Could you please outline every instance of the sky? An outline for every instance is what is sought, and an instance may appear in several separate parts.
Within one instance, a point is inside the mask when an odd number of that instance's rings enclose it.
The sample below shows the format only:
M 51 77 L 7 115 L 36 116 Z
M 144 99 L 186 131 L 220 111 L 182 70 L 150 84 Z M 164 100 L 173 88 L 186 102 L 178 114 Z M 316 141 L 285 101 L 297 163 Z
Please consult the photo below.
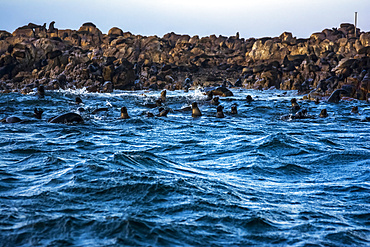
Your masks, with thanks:
M 296 38 L 308 38 L 312 33 L 319 32 L 327 28 L 339 27 L 341 23 L 354 23 L 354 13 L 358 12 L 358 26 L 362 31 L 370 32 L 370 0 L 221 0 L 94 0 L 0 0 L 0 30 L 12 32 L 19 27 L 30 23 L 40 24 L 47 23 L 47 28 L 51 21 L 55 21 L 55 27 L 59 29 L 69 29 L 78 30 L 83 23 L 90 22 L 94 23 L 103 33 L 107 34 L 110 28 L 117 27 L 132 34 L 145 36 L 156 35 L 161 37 L 167 33 L 174 32 L 178 34 L 198 35 L 202 37 L 212 35 L 232 36 L 239 32 L 240 37 L 247 38 L 276 37 L 285 32 L 291 32 Z

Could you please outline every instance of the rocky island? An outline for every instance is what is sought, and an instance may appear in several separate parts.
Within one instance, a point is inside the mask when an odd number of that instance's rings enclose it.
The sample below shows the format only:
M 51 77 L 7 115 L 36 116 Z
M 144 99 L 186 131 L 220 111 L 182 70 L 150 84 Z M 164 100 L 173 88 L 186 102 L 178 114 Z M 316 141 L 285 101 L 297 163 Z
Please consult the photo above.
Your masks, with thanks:
M 15 92 L 28 93 L 42 84 L 46 90 L 74 88 L 85 88 L 90 92 L 111 92 L 115 89 L 126 90 L 169 90 L 188 89 L 192 87 L 215 87 L 222 86 L 264 90 L 274 88 L 286 90 L 297 90 L 309 100 L 328 96 L 337 89 L 345 89 L 348 97 L 367 101 L 370 87 L 370 32 L 362 32 L 352 24 L 342 23 L 339 28 L 325 29 L 321 32 L 314 33 L 307 39 L 296 38 L 289 32 L 282 33 L 279 37 L 253 38 L 246 39 L 239 37 L 239 33 L 230 37 L 212 35 L 204 37 L 168 33 L 162 37 L 135 35 L 115 27 L 111 28 L 107 34 L 103 34 L 92 22 L 85 23 L 77 30 L 64 30 L 56 28 L 54 21 L 47 26 L 30 23 L 17 29 L 12 33 L 0 30 L 0 93 Z

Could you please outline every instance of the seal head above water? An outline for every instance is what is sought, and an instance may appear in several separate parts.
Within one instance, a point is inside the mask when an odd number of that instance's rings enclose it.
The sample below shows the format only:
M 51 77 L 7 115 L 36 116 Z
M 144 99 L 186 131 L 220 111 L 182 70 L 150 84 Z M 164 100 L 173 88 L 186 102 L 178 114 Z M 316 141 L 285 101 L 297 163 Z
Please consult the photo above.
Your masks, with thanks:
M 322 109 L 319 115 L 319 117 L 324 118 L 328 117 L 328 114 L 326 109 Z
M 128 115 L 127 108 L 125 107 L 121 107 L 121 114 L 120 118 L 123 119 L 128 119 L 131 117 Z
M 225 108 L 221 105 L 219 105 L 218 107 L 217 105 L 217 110 L 216 117 L 219 118 L 224 118 L 225 117 L 223 112 L 223 108 Z
M 192 105 L 192 117 L 198 117 L 202 116 L 202 114 L 198 106 L 197 102 L 193 102 Z

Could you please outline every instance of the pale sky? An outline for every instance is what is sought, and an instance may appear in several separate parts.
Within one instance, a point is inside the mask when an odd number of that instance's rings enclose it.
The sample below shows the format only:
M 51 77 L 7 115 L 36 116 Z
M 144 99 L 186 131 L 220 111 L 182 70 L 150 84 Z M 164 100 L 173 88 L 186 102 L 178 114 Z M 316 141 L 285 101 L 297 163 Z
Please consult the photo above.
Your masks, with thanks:
M 180 34 L 198 35 L 202 37 L 214 34 L 228 36 L 234 35 L 239 31 L 240 37 L 247 38 L 275 37 L 286 31 L 291 32 L 298 38 L 308 38 L 312 33 L 321 31 L 326 28 L 339 27 L 341 23 L 354 23 L 354 13 L 358 11 L 358 27 L 363 31 L 370 32 L 370 0 L 222 0 L 150 0 L 63 0 L 0 0 L 0 29 L 12 32 L 18 27 L 25 25 L 31 22 L 37 24 L 49 23 L 55 21 L 55 27 L 61 29 L 78 29 L 84 22 L 92 22 L 104 33 L 108 33 L 109 28 L 118 27 L 124 31 L 128 31 L 136 35 L 156 35 L 160 37 L 167 33 L 174 32 Z

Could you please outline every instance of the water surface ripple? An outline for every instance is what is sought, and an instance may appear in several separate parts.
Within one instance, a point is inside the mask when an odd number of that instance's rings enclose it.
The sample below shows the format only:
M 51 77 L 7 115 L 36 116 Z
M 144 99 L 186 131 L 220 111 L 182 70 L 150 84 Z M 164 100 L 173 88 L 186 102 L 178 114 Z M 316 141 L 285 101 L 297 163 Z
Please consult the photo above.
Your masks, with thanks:
M 261 91 L 233 90 L 235 96 L 221 99 L 221 103 L 225 108 L 226 118 L 216 119 L 216 107 L 204 102 L 206 97 L 199 91 L 181 92 L 167 92 L 167 106 L 177 110 L 197 100 L 204 115 L 194 120 L 190 112 L 171 111 L 166 118 L 148 118 L 144 115 L 149 111 L 156 113 L 157 109 L 144 108 L 144 103 L 153 102 L 161 92 L 133 92 L 117 91 L 111 94 L 97 94 L 80 91 L 65 91 L 47 92 L 45 99 L 37 99 L 35 95 L 0 94 L 0 119 L 13 114 L 26 120 L 22 123 L 0 125 L 0 246 L 271 246 L 370 246 L 370 240 L 370 157 L 370 123 L 362 121 L 364 115 L 350 115 L 351 108 L 356 104 L 363 113 L 370 107 L 366 102 L 355 101 L 336 104 L 300 102 L 314 117 L 325 107 L 330 117 L 283 121 L 279 117 L 289 113 L 290 98 L 297 96 L 295 91 L 286 92 L 275 90 Z M 66 111 L 77 111 L 78 107 L 85 108 L 83 124 L 48 124 L 45 119 Z M 44 109 L 43 120 L 32 119 L 32 112 L 35 107 Z M 119 109 L 126 105 L 131 118 L 126 120 L 119 119 Z M 238 104 L 238 115 L 233 116 L 228 113 L 232 104 Z M 109 111 L 94 115 L 90 112 L 99 107 L 108 107 Z M 80 96 L 84 103 L 81 107 L 73 103 L 75 96 Z M 255 100 L 251 104 L 244 100 L 249 93 Z

